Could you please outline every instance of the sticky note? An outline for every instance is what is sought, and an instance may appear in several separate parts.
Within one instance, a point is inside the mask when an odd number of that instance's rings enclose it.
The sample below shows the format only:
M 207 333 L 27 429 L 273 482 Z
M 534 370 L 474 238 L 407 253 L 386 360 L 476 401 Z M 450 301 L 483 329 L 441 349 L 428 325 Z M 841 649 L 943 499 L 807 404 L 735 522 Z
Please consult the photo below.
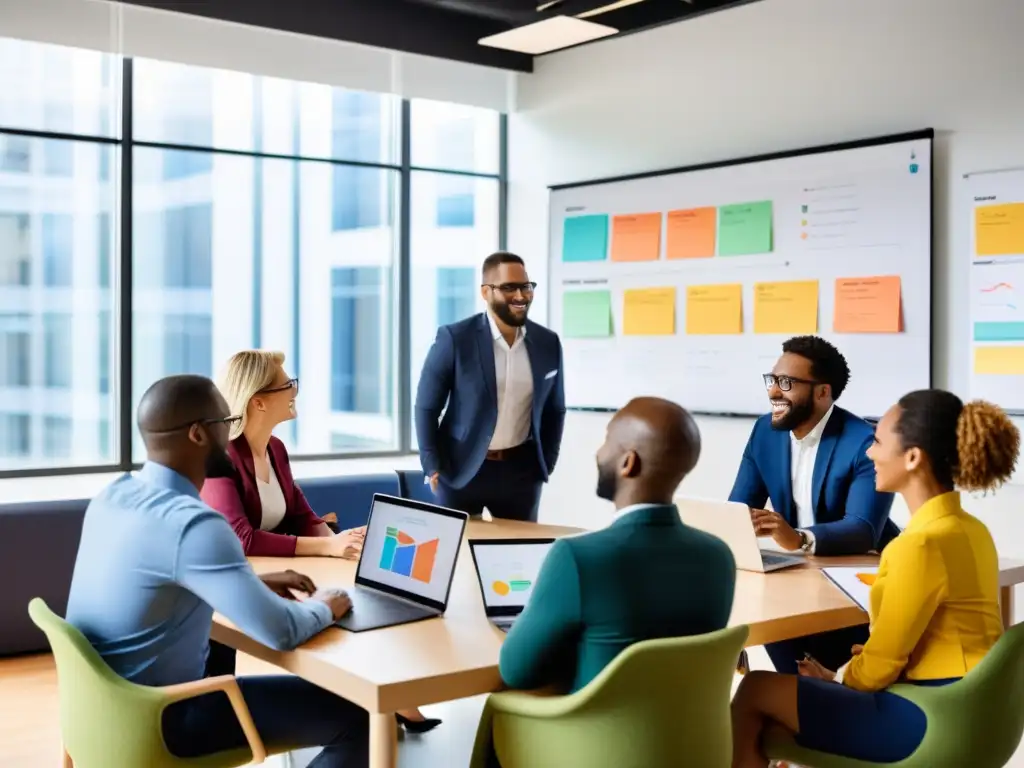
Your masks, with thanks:
M 901 313 L 901 284 L 899 276 L 878 276 L 880 277 L 838 278 L 835 284 L 835 300 L 833 328 L 836 333 L 898 333 L 902 330 Z
M 872 586 L 877 580 L 877 574 L 873 573 L 856 573 L 856 578 L 862 583 L 868 586 Z
M 720 256 L 728 256 L 770 253 L 773 248 L 772 201 L 762 201 L 720 206 L 718 213 L 718 252 Z
M 609 290 L 577 290 L 563 292 L 563 336 L 570 338 L 604 338 L 612 335 L 611 295 Z
M 608 216 L 603 214 L 568 217 L 564 221 L 562 258 L 564 262 L 580 262 L 603 261 L 607 259 L 608 228 Z
M 803 281 L 769 282 L 756 283 L 754 287 L 754 332 L 758 334 L 812 334 L 817 332 L 818 294 L 818 282 L 814 280 Z
M 975 347 L 974 352 L 974 373 L 984 375 L 1024 375 L 1024 346 L 992 346 L 990 347 Z
M 686 333 L 694 335 L 715 334 L 741 334 L 743 330 L 742 317 L 742 284 L 700 285 L 688 286 L 686 296 Z
M 975 248 L 977 257 L 1024 254 L 1024 203 L 1010 203 L 1006 204 L 979 206 L 975 210 Z
M 624 292 L 624 308 L 623 335 L 671 335 L 675 333 L 675 309 L 676 291 L 674 287 L 661 287 L 659 288 L 629 289 Z
M 643 214 L 619 215 L 613 216 L 611 256 L 612 261 L 621 262 L 652 261 L 658 260 L 660 256 L 662 213 L 645 213 Z
M 666 259 L 681 259 L 713 257 L 715 252 L 717 217 L 717 207 L 704 207 L 700 208 L 669 211 L 667 216 Z

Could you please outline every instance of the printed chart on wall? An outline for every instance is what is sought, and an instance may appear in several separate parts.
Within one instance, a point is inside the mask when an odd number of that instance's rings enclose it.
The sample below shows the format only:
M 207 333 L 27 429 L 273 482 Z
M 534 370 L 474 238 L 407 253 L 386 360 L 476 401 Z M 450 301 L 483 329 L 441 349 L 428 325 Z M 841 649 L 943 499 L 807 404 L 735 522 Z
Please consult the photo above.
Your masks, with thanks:
M 1011 412 L 1024 415 L 1024 171 L 969 174 L 966 181 L 970 203 L 971 258 L 970 301 L 971 333 L 971 396 L 991 400 Z
M 563 343 L 567 405 L 571 408 L 617 408 L 640 394 L 667 397 L 697 412 L 754 415 L 768 410 L 762 374 L 771 370 L 787 337 L 812 333 L 831 340 L 847 358 L 853 377 L 839 404 L 866 417 L 878 417 L 905 392 L 930 385 L 931 305 L 932 130 L 916 133 L 638 177 L 552 187 L 550 229 L 551 320 Z

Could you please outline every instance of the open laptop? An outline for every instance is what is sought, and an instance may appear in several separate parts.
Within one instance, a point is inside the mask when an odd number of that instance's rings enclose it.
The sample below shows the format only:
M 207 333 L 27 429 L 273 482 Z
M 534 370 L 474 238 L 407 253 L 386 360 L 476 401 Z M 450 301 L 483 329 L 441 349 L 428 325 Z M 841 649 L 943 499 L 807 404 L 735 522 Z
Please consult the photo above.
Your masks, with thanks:
M 481 588 L 486 614 L 492 623 L 506 633 L 526 606 L 542 564 L 555 539 L 472 539 L 469 544 Z
M 336 622 L 337 626 L 356 632 L 402 624 L 443 615 L 446 609 L 457 560 L 468 516 L 464 513 L 422 502 L 379 494 L 374 494 L 354 586 L 349 592 L 353 610 Z
M 765 573 L 805 563 L 805 557 L 780 554 L 763 550 L 759 546 L 749 509 L 744 503 L 709 500 L 680 497 L 675 500 L 684 523 L 720 538 L 730 547 L 738 569 Z

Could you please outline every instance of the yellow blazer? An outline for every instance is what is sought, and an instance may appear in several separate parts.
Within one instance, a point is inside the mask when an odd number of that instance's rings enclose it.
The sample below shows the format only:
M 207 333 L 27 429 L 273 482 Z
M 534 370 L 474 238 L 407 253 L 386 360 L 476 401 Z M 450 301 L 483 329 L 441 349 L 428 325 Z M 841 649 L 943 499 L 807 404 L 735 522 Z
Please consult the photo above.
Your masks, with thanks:
M 882 553 L 878 575 L 870 594 L 871 632 L 863 650 L 843 669 L 842 684 L 863 691 L 879 691 L 898 681 L 935 680 L 962 677 L 976 665 L 998 640 L 1003 630 L 998 601 L 998 555 L 987 526 L 961 509 L 960 493 L 950 492 L 929 500 L 912 517 L 908 526 Z

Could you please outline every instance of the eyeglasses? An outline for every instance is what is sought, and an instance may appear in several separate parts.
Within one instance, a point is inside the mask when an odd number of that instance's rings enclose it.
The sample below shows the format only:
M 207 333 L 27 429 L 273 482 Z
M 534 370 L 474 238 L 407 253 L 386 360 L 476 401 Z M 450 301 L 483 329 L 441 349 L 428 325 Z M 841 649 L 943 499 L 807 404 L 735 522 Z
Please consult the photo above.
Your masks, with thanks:
M 297 378 L 290 379 L 284 384 L 280 386 L 264 389 L 255 394 L 270 394 L 289 390 L 290 389 L 294 389 L 297 394 L 299 387 L 299 379 Z
M 230 428 L 241 422 L 243 416 L 239 415 L 235 415 L 226 417 L 194 420 L 178 426 L 161 430 L 149 430 L 155 433 L 169 433 L 186 429 L 190 429 L 194 425 L 208 425 L 225 424 Z
M 525 295 L 531 295 L 537 286 L 537 282 L 527 282 L 525 283 L 505 283 L 496 285 L 494 284 L 483 284 L 484 286 L 498 291 L 507 296 L 515 295 L 518 291 Z
M 777 375 L 770 373 L 764 373 L 763 379 L 766 389 L 770 389 L 776 384 L 781 391 L 787 392 L 791 390 L 794 383 L 806 384 L 814 386 L 822 383 L 818 381 L 783 375 Z

